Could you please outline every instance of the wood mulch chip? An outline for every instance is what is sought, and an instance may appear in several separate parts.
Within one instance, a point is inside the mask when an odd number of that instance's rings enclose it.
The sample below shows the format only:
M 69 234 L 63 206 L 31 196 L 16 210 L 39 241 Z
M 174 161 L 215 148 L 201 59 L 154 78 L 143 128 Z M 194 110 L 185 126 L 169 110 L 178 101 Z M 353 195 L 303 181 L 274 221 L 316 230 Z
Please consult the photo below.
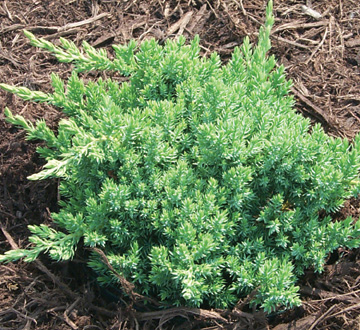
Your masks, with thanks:
M 86 267 L 86 257 L 80 254 L 71 262 L 55 263 L 45 257 L 31 264 L 22 263 L 0 265 L 0 330 L 41 329 L 82 329 L 86 330 L 113 329 L 272 329 L 280 330 L 345 329 L 360 329 L 360 257 L 358 249 L 350 251 L 340 249 L 330 256 L 323 274 L 306 273 L 300 281 L 302 307 L 269 315 L 249 309 L 246 302 L 231 310 L 213 310 L 178 308 L 160 311 L 150 301 L 147 305 L 124 298 L 120 291 L 115 293 L 99 287 L 94 276 Z M 228 60 L 235 46 L 240 45 L 247 34 L 252 42 L 256 42 L 259 28 L 264 21 L 266 0 L 151 0 L 147 1 L 83 0 L 1 0 L 0 5 L 0 82 L 46 91 L 50 90 L 50 73 L 54 72 L 65 78 L 69 76 L 71 65 L 59 64 L 51 55 L 30 46 L 22 31 L 26 29 L 57 44 L 60 36 L 70 39 L 80 46 L 84 40 L 94 47 L 106 47 L 111 54 L 111 44 L 127 43 L 131 39 L 141 40 L 155 38 L 161 41 L 181 35 L 189 39 L 199 34 L 204 56 L 216 50 L 224 62 Z M 272 35 L 273 47 L 271 51 L 286 68 L 287 76 L 293 80 L 292 90 L 298 111 L 315 123 L 319 121 L 329 135 L 351 139 L 360 131 L 360 8 L 359 0 L 275 0 L 274 9 L 276 20 Z M 3 109 L 7 107 L 33 121 L 42 117 L 55 130 L 62 114 L 50 106 L 25 102 L 10 94 L 0 91 L 0 254 L 11 248 L 28 246 L 28 224 L 51 223 L 50 212 L 58 210 L 57 179 L 38 182 L 27 181 L 26 177 L 38 171 L 45 162 L 34 152 L 39 143 L 24 141 L 25 134 L 4 121 Z M 359 200 L 353 199 L 336 215 L 340 219 L 350 216 L 359 217 Z

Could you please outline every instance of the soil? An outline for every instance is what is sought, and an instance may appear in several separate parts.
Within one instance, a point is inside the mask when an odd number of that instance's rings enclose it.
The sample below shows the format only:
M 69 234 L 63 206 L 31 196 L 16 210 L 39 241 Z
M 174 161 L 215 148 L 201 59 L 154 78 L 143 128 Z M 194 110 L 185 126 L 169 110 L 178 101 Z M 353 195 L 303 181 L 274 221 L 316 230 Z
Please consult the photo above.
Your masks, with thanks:
M 0 265 L 0 329 L 82 329 L 87 330 L 108 329 L 245 329 L 299 330 L 304 329 L 360 329 L 360 249 L 348 250 L 339 249 L 330 256 L 323 274 L 316 274 L 309 270 L 299 282 L 303 306 L 292 310 L 266 315 L 260 311 L 252 311 L 244 302 L 243 307 L 225 311 L 176 308 L 161 312 L 151 305 L 134 304 L 117 292 L 99 287 L 90 270 L 86 268 L 85 256 L 78 254 L 72 262 L 56 263 L 43 256 L 40 260 L 30 264 L 22 262 Z M 84 40 L 96 47 L 104 47 L 111 51 L 111 44 L 121 44 L 133 39 L 140 41 L 152 37 L 162 41 L 183 34 L 189 39 L 198 33 L 204 56 L 216 50 L 226 62 L 235 46 L 240 45 L 247 34 L 252 42 L 256 42 L 258 29 L 264 20 L 266 0 L 151 0 L 147 1 L 77 0 L 3 0 L 0 4 L 0 81 L 43 91 L 49 91 L 50 72 L 55 72 L 65 79 L 71 71 L 71 65 L 59 63 L 50 55 L 31 46 L 21 31 L 25 29 L 58 44 L 59 37 L 65 37 L 80 45 Z M 272 34 L 273 47 L 271 51 L 286 68 L 287 76 L 293 80 L 292 92 L 295 96 L 297 110 L 314 122 L 319 122 L 330 135 L 352 140 L 360 130 L 360 7 L 358 0 L 278 0 L 273 4 L 276 19 Z M 29 244 L 27 224 L 51 223 L 51 212 L 58 210 L 58 182 L 54 180 L 35 182 L 27 180 L 27 176 L 39 171 L 45 162 L 36 155 L 36 148 L 42 143 L 26 141 L 24 132 L 5 122 L 3 111 L 5 106 L 31 120 L 44 118 L 49 126 L 55 129 L 62 114 L 50 106 L 25 102 L 0 89 L 0 253 L 16 247 L 24 248 Z M 356 220 L 360 214 L 359 200 L 351 199 L 336 216 L 338 220 L 352 215 Z

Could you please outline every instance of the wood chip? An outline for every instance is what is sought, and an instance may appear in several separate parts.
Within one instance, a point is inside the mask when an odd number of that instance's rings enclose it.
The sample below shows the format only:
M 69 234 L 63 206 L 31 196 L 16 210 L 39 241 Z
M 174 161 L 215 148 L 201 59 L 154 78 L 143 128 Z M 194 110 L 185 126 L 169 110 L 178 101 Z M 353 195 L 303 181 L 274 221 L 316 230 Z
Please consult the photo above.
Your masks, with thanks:
M 331 126 L 332 121 L 330 119 L 326 113 L 319 107 L 312 102 L 294 87 L 291 88 L 292 93 L 296 96 L 303 102 L 308 106 L 314 111 L 313 114 L 315 116 L 321 120 L 323 120 Z
M 345 43 L 346 47 L 355 47 L 360 46 L 360 38 L 353 38 L 355 39 L 351 39 L 346 42 Z
M 318 19 L 322 18 L 322 16 L 318 11 L 314 10 L 311 8 L 307 6 L 303 5 L 302 4 L 301 8 L 303 12 L 303 13 L 316 19 Z
M 3 4 L 3 7 L 8 17 L 12 22 L 13 20 L 13 18 L 9 10 L 8 11 L 6 0 Z
M 201 19 L 206 18 L 205 15 L 208 16 L 208 13 L 206 13 L 207 6 L 205 3 L 199 10 L 196 14 L 194 18 L 191 22 L 187 29 L 190 33 L 194 30 L 195 27 L 198 27 L 198 25 Z
M 317 318 L 317 316 L 313 315 L 311 315 L 295 321 L 288 324 L 280 324 L 276 326 L 273 330 L 305 330 L 309 329 L 309 326 L 315 322 Z
M 103 47 L 112 43 L 115 37 L 115 34 L 111 33 L 113 34 L 107 34 L 103 35 L 96 40 L 96 41 L 92 43 L 92 46 L 96 48 L 99 47 Z
M 178 32 L 179 30 L 178 35 L 182 34 L 182 33 L 189 22 L 193 14 L 193 11 L 189 11 L 179 20 L 171 26 L 170 27 L 167 31 L 166 34 L 168 36 L 174 34 L 177 30 Z

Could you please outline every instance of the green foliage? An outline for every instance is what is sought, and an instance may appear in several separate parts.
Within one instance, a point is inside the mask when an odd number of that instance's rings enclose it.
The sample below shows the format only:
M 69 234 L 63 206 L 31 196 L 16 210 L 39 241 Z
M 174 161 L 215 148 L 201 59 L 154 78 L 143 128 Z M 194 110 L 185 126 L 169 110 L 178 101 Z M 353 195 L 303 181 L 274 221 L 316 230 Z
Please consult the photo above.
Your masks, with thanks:
M 359 246 L 360 223 L 350 218 L 335 222 L 330 215 L 342 206 L 345 200 L 359 192 L 360 145 L 358 136 L 351 146 L 347 141 L 327 136 L 318 124 L 311 128 L 308 120 L 295 113 L 293 98 L 288 94 L 291 83 L 285 79 L 283 66 L 276 67 L 275 59 L 266 55 L 270 47 L 270 31 L 274 20 L 270 1 L 265 26 L 260 30 L 258 43 L 254 48 L 246 37 L 241 48 L 236 48 L 228 64 L 223 65 L 215 52 L 208 58 L 199 56 L 199 37 L 186 46 L 183 36 L 176 41 L 167 40 L 163 47 L 154 40 L 146 40 L 139 46 L 133 41 L 124 46 L 114 46 L 115 58 L 110 60 L 105 50 L 96 50 L 84 42 L 82 52 L 71 42 L 61 38 L 61 48 L 25 32 L 33 45 L 51 51 L 61 62 L 74 62 L 75 68 L 66 85 L 56 74 L 51 75 L 54 93 L 46 94 L 4 84 L 0 87 L 28 100 L 49 103 L 61 108 L 69 117 L 60 121 L 56 136 L 42 120 L 33 124 L 5 109 L 8 121 L 25 129 L 29 139 L 45 140 L 48 147 L 37 150 L 48 161 L 41 172 L 29 177 L 33 180 L 61 177 L 61 211 L 52 215 L 58 231 L 43 225 L 30 227 L 33 247 L 28 250 L 10 251 L 0 257 L 0 261 L 33 260 L 42 252 L 48 252 L 54 260 L 64 260 L 72 257 L 80 239 L 85 246 L 101 248 L 116 271 L 135 284 L 139 292 L 155 296 L 168 304 L 197 306 L 228 307 L 255 290 L 254 304 L 272 312 L 277 306 L 292 307 L 300 303 L 296 281 L 307 267 L 320 272 L 329 253 L 341 246 L 352 248 Z M 101 79 L 86 83 L 79 77 L 78 72 L 97 69 L 117 71 L 128 78 L 127 83 Z M 94 253 L 88 264 L 99 273 L 99 280 L 106 284 L 116 283 L 117 279 Z

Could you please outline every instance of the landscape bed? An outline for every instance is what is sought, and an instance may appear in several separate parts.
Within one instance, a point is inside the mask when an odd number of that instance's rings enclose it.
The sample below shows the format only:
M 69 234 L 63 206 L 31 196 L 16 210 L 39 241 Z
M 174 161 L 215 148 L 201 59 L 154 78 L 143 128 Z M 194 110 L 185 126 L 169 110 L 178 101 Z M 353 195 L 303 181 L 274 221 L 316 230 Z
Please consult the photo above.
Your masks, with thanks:
M 286 199 L 287 200 L 277 201 L 280 209 L 277 211 L 281 211 L 284 213 L 289 213 L 294 205 Z M 111 174 L 107 173 L 113 179 L 117 179 L 117 174 L 113 173 L 112 170 L 113 169 L 110 169 L 110 173 Z M 334 203 L 336 209 L 336 203 L 339 201 L 334 200 L 335 204 Z M 343 148 L 347 149 L 347 145 L 345 144 Z M 349 180 L 350 180 L 349 183 L 354 178 L 350 177 Z M 2 232 L 7 233 L 7 232 L 4 228 Z M 314 132 L 315 131 L 319 128 L 314 128 Z M 268 208 L 267 210 L 270 212 L 271 210 Z M 274 204 L 275 204 L 274 200 L 273 203 Z M 333 210 L 329 210 L 327 211 L 331 211 Z M 65 313 L 67 310 L 66 308 Z M 354 176 L 354 174 L 351 175 Z M 337 140 L 332 140 L 335 141 Z M 357 204 L 352 204 L 355 205 Z

